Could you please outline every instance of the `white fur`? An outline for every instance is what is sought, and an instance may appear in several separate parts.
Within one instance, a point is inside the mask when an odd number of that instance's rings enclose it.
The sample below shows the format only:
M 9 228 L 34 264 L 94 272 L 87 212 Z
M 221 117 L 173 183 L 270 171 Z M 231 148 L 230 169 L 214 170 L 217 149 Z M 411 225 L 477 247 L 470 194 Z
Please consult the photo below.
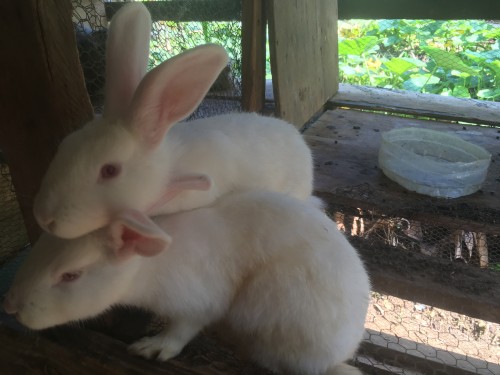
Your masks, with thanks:
M 263 366 L 287 374 L 359 374 L 356 369 L 342 363 L 353 355 L 362 337 L 369 298 L 369 279 L 356 252 L 332 222 L 315 206 L 284 194 L 262 191 L 250 191 L 224 196 L 212 206 L 155 218 L 155 224 L 137 212 L 125 212 L 108 227 L 73 240 L 60 239 L 44 234 L 21 267 L 4 303 L 6 311 L 16 315 L 20 322 L 35 330 L 93 316 L 113 305 L 122 304 L 143 307 L 169 319 L 170 326 L 157 336 L 145 338 L 131 345 L 130 350 L 145 357 L 166 360 L 174 356 L 203 328 L 214 323 L 243 350 Z M 72 282 L 61 282 L 61 275 L 66 272 L 81 272 L 80 278 Z
M 106 225 L 116 212 L 128 207 L 155 215 L 175 212 L 205 206 L 224 194 L 232 191 L 256 188 L 284 192 L 304 200 L 311 195 L 313 174 L 311 154 L 300 133 L 290 124 L 278 119 L 245 113 L 224 115 L 185 123 L 178 123 L 197 107 L 222 69 L 227 65 L 228 56 L 221 46 L 208 45 L 195 48 L 164 62 L 143 77 L 146 69 L 150 27 L 149 13 L 142 4 L 125 5 L 112 20 L 108 38 L 106 103 L 103 118 L 97 118 L 63 140 L 43 180 L 34 205 L 34 214 L 39 224 L 50 233 L 65 238 L 74 238 Z M 122 166 L 121 174 L 113 179 L 103 180 L 99 178 L 101 167 L 110 163 Z M 212 179 L 211 188 L 206 189 L 208 179 Z

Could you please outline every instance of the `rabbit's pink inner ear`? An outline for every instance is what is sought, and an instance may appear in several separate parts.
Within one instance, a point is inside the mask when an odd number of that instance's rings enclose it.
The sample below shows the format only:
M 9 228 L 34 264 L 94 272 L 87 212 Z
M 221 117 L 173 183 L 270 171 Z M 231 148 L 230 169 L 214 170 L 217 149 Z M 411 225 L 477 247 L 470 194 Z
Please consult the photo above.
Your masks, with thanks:
M 149 72 L 141 82 L 133 98 L 130 115 L 130 125 L 139 137 L 143 140 L 147 147 L 153 148 L 159 144 L 170 127 L 174 124 L 190 115 L 198 106 L 222 70 L 227 65 L 228 57 L 223 47 L 212 45 L 205 45 L 187 51 L 164 62 Z
M 113 240 L 115 253 L 119 259 L 126 259 L 133 255 L 138 255 L 148 257 L 157 255 L 168 247 L 171 242 L 171 238 L 150 219 L 142 213 L 132 210 L 125 210 L 119 214 L 117 221 L 114 224 L 112 230 Z
M 185 174 L 177 177 L 171 181 L 170 181 L 165 190 L 163 195 L 150 207 L 145 211 L 149 214 L 155 214 L 157 210 L 161 209 L 161 207 L 173 199 L 179 194 L 187 190 L 191 190 L 206 191 L 211 189 L 213 185 L 212 179 L 208 176 L 204 174 Z
M 122 238 L 125 248 L 130 248 L 135 254 L 146 257 L 151 257 L 156 255 L 163 251 L 168 245 L 170 241 L 166 241 L 162 236 L 157 237 L 152 235 L 151 237 L 146 234 L 138 232 L 131 228 L 125 226 L 122 234 Z

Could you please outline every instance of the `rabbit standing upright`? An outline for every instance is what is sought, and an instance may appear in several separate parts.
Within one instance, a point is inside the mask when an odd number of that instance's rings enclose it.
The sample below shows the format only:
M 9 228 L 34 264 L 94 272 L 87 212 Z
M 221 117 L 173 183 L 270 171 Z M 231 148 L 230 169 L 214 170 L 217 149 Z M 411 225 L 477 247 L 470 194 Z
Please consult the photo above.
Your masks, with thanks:
M 113 18 L 108 34 L 106 72 L 106 94 L 103 118 L 95 119 L 64 139 L 46 173 L 34 205 L 34 214 L 41 227 L 55 235 L 67 238 L 76 237 L 106 225 L 117 212 L 126 208 L 136 209 L 154 215 L 186 210 L 210 204 L 218 197 L 232 191 L 251 189 L 264 189 L 283 192 L 305 200 L 311 195 L 313 175 L 311 151 L 295 127 L 281 120 L 250 113 L 235 113 L 183 123 L 177 123 L 195 110 L 229 59 L 222 47 L 214 45 L 201 46 L 187 51 L 164 62 L 146 74 L 151 23 L 150 15 L 142 3 L 127 3 Z
M 262 365 L 285 374 L 317 375 L 322 374 L 359 374 L 358 370 L 342 363 L 353 355 L 362 337 L 369 298 L 369 280 L 359 256 L 335 225 L 321 210 L 307 202 L 279 193 L 267 191 L 248 191 L 226 195 L 211 206 L 150 219 L 137 211 L 124 211 L 107 227 L 75 239 L 63 239 L 44 234 L 19 270 L 4 303 L 4 308 L 23 324 L 36 330 L 94 316 L 117 304 L 139 306 L 169 319 L 169 326 L 156 336 L 146 337 L 131 345 L 130 350 L 145 357 L 166 360 L 178 354 L 187 343 L 206 326 L 218 323 L 250 357 Z

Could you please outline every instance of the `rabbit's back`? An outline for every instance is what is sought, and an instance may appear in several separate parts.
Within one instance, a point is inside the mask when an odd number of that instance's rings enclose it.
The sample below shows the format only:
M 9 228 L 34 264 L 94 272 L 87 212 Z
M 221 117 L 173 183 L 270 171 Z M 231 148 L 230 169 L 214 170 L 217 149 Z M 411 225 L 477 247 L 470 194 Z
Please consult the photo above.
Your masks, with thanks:
M 215 186 L 221 193 L 243 189 L 262 189 L 278 191 L 303 199 L 311 195 L 312 191 L 313 170 L 311 153 L 302 136 L 293 126 L 279 119 L 262 116 L 254 113 L 234 113 L 214 117 L 176 124 L 166 138 L 167 148 L 177 154 L 177 169 L 207 173 L 214 181 Z
M 264 252 L 259 259 L 265 259 L 247 274 L 229 310 L 227 323 L 253 358 L 273 369 L 287 373 L 301 373 L 296 369 L 303 369 L 305 373 L 323 373 L 334 364 L 345 361 L 353 355 L 362 337 L 366 312 L 368 307 L 370 283 L 363 265 L 358 255 L 333 222 L 316 207 L 280 194 L 251 192 L 245 195 L 254 197 L 255 201 L 247 199 L 246 204 L 251 205 L 254 211 L 262 210 L 257 232 L 251 232 L 262 245 Z M 251 214 L 246 220 L 252 220 Z

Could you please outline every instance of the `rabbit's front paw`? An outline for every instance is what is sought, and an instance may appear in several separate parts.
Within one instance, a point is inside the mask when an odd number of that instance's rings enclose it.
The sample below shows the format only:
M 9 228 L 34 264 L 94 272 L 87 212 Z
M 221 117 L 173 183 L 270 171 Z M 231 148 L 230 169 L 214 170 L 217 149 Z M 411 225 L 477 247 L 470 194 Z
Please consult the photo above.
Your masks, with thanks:
M 135 342 L 128 347 L 129 352 L 150 359 L 155 358 L 160 361 L 166 361 L 180 353 L 183 348 L 184 344 L 172 339 L 162 334 L 151 337 L 145 337 Z
M 188 320 L 175 320 L 171 322 L 169 327 L 155 336 L 143 338 L 129 346 L 129 350 L 130 352 L 144 357 L 149 359 L 154 358 L 160 361 L 166 361 L 180 353 L 186 344 L 200 331 L 203 326 Z

